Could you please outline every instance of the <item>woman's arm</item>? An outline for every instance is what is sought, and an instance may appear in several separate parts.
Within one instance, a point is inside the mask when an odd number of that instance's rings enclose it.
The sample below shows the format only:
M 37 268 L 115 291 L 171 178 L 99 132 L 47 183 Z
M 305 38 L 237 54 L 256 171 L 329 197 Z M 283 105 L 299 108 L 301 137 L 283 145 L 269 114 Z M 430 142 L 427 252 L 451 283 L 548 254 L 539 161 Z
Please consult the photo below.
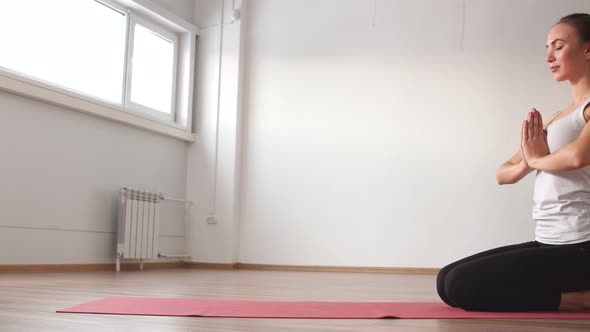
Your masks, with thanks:
M 577 169 L 590 165 L 590 125 L 588 121 L 578 138 L 564 146 L 557 151 L 551 154 L 546 153 L 535 143 L 539 141 L 539 136 L 542 131 L 542 126 L 539 130 L 540 114 L 533 112 L 532 119 L 524 123 L 521 134 L 522 140 L 522 148 L 528 165 L 532 168 L 544 171 L 563 171 Z M 590 108 L 586 108 L 585 113 L 590 111 Z
M 505 184 L 513 184 L 518 182 L 533 170 L 522 157 L 522 152 L 520 148 L 509 160 L 501 164 L 496 173 L 496 177 L 498 184 L 502 185 Z
M 497 182 L 501 185 L 506 184 L 513 184 L 519 181 L 534 170 L 529 164 L 524 156 L 522 146 L 522 131 L 521 134 L 521 148 L 513 155 L 511 159 L 502 164 L 498 169 L 496 175 Z M 561 112 L 556 112 L 545 125 L 546 126 L 555 120 Z M 538 115 L 538 123 L 542 125 L 542 117 L 533 107 L 533 111 Z M 543 136 L 543 141 L 545 146 L 547 145 L 545 136 Z M 540 128 L 544 135 L 543 126 Z

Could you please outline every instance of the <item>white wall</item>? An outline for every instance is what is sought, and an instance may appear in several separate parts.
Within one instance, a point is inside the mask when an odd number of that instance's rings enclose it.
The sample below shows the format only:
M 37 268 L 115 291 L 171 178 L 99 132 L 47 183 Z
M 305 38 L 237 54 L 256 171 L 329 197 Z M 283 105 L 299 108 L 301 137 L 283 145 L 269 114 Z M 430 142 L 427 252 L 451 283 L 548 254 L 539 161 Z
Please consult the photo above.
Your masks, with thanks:
M 561 16 L 577 11 L 590 12 L 590 5 L 585 0 L 549 1 L 378 0 L 375 17 L 371 0 L 258 0 L 249 2 L 247 24 L 242 38 L 245 45 L 242 153 L 240 201 L 240 262 L 251 263 L 356 266 L 440 267 L 464 255 L 495 246 L 534 239 L 531 215 L 533 176 L 514 186 L 499 187 L 495 182 L 495 168 L 517 149 L 520 124 L 532 106 L 548 116 L 570 102 L 567 84 L 555 84 L 544 60 L 546 33 Z
M 152 0 L 153 2 L 172 13 L 182 18 L 190 23 L 194 23 L 194 14 L 195 2 L 196 0 Z
M 195 7 L 195 23 L 200 29 L 196 67 L 195 108 L 194 125 L 199 141 L 191 145 L 188 150 L 187 183 L 187 197 L 196 203 L 191 209 L 187 219 L 189 227 L 187 232 L 189 251 L 192 261 L 223 263 L 236 262 L 238 258 L 239 230 L 238 210 L 239 158 L 239 126 L 240 122 L 238 104 L 239 93 L 241 32 L 244 20 L 234 21 L 231 17 L 232 9 L 241 9 L 242 1 L 225 0 L 223 33 L 221 29 L 220 19 L 222 2 L 218 0 L 197 0 Z M 208 216 L 214 216 L 217 221 L 216 225 L 207 223 Z
M 156 134 L 4 92 L 0 92 L 0 216 L 0 264 L 48 264 L 113 263 L 115 256 L 117 205 L 118 190 L 122 187 L 137 187 L 161 192 L 173 197 L 184 197 L 186 192 L 186 143 Z M 170 254 L 185 253 L 184 209 L 173 203 L 162 203 L 161 251 Z M 192 22 L 194 2 L 190 0 L 172 1 L 155 0 L 173 13 Z
M 127 126 L 0 91 L 0 148 L 2 159 L 0 170 L 2 175 L 0 197 L 0 242 L 2 246 L 0 253 L 0 264 L 104 263 L 113 262 L 115 255 L 118 192 L 121 187 L 135 187 L 161 192 L 174 197 L 183 197 L 185 193 L 186 145 L 181 141 Z M 184 253 L 184 210 L 171 203 L 162 203 L 161 252 L 170 253 Z

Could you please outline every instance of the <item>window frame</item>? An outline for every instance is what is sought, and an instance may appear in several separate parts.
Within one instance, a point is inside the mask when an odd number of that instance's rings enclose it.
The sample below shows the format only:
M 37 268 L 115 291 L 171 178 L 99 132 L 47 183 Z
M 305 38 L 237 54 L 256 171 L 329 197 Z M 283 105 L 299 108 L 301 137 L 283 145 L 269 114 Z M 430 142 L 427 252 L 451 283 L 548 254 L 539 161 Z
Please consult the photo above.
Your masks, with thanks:
M 196 141 L 196 137 L 192 132 L 192 117 L 194 74 L 196 51 L 196 39 L 199 34 L 198 28 L 192 24 L 148 0 L 93 0 L 121 13 L 126 16 L 127 27 L 123 78 L 121 84 L 123 90 L 121 104 L 112 102 L 66 87 L 0 66 L 0 91 L 11 93 L 106 119 L 158 133 L 185 141 L 192 142 Z M 128 97 L 127 86 L 129 35 L 129 21 L 132 16 L 138 17 L 177 36 L 175 47 L 174 86 L 172 93 L 174 117 L 165 119 L 156 116 L 150 112 L 140 111 L 134 107 L 129 107 L 125 101 Z

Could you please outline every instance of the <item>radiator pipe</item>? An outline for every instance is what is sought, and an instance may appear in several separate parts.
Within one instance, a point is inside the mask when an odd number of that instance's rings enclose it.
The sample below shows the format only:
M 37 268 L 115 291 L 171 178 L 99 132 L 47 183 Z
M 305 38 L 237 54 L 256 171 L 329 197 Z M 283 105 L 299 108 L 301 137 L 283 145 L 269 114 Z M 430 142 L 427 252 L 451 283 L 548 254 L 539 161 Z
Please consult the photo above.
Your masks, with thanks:
M 165 258 L 185 258 L 192 257 L 189 255 L 171 255 L 158 253 L 158 257 Z
M 168 197 L 162 197 L 163 200 L 171 201 L 180 202 L 191 204 L 192 204 L 192 201 L 187 200 L 183 199 Z

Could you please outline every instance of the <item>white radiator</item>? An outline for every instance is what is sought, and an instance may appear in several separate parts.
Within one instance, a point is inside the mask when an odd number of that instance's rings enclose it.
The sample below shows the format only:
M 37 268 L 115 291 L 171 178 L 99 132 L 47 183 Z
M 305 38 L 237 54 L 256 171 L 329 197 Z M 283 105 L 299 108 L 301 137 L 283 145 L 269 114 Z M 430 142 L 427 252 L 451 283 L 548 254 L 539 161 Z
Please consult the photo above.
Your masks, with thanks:
M 120 192 L 119 215 L 117 237 L 117 246 L 116 269 L 120 271 L 120 259 L 131 259 L 140 260 L 140 268 L 143 269 L 143 260 L 158 258 L 159 222 L 159 217 L 160 201 L 165 197 L 160 193 L 149 192 L 133 189 L 122 188 Z

